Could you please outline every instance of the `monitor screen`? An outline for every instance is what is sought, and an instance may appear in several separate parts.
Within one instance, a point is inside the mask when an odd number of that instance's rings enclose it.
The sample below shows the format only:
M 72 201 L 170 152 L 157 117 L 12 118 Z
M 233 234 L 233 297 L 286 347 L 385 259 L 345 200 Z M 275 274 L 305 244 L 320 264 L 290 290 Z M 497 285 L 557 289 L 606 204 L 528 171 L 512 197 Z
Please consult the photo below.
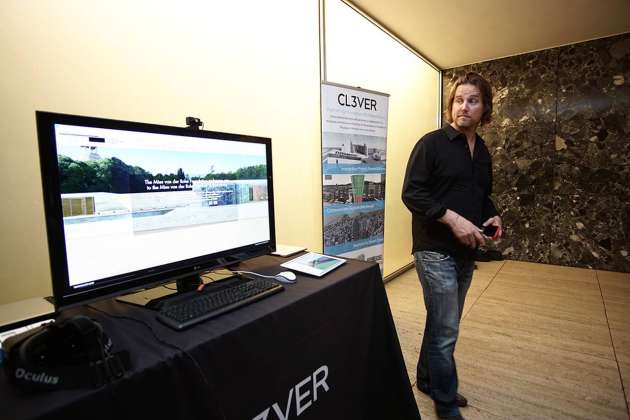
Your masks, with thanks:
M 48 240 L 55 306 L 61 308 L 173 280 L 177 278 L 270 252 L 275 248 L 271 154 L 271 139 L 265 138 L 157 125 L 42 112 L 36 112 Z

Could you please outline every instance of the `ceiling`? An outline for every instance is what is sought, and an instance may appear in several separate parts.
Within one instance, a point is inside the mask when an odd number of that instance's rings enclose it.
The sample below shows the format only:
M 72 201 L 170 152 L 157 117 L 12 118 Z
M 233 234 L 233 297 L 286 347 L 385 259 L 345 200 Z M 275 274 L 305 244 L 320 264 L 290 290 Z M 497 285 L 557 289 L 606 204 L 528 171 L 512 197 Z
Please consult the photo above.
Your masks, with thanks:
M 444 69 L 595 39 L 623 33 L 630 32 L 630 0 L 477 0 L 473 2 L 426 0 L 344 0 L 371 18 L 439 68 Z

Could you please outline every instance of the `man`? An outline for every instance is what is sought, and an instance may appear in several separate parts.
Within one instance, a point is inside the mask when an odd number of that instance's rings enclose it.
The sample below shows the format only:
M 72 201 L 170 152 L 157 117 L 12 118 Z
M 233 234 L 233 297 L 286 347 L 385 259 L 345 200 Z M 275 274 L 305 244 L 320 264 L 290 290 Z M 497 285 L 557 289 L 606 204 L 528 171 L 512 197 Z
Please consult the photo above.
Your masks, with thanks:
M 490 198 L 492 187 L 492 172 L 491 157 L 483 141 L 476 131 L 479 126 L 490 122 L 492 110 L 492 92 L 489 83 L 478 74 L 471 72 L 457 78 L 449 96 L 447 107 L 447 118 L 450 124 L 441 129 L 428 133 L 416 144 L 409 159 L 401 198 L 412 214 L 413 252 L 423 292 L 427 316 L 417 370 L 417 388 L 433 397 L 438 418 L 462 419 L 459 408 L 467 405 L 466 399 L 457 393 L 458 381 L 454 353 L 464 301 L 473 275 L 475 250 L 489 239 L 497 240 L 502 235 L 502 221 Z M 482 227 L 495 226 L 496 232 L 490 237 L 483 234 Z

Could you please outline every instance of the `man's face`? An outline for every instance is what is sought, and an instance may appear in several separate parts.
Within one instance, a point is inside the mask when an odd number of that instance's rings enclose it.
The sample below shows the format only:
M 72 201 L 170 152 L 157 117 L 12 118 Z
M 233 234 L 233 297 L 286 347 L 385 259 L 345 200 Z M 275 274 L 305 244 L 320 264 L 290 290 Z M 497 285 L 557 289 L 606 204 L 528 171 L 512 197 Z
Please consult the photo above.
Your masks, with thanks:
M 468 84 L 462 84 L 457 87 L 455 94 L 451 112 L 451 116 L 453 121 L 453 127 L 461 131 L 465 131 L 476 128 L 480 121 L 483 114 L 483 105 L 481 95 L 479 90 L 476 86 Z

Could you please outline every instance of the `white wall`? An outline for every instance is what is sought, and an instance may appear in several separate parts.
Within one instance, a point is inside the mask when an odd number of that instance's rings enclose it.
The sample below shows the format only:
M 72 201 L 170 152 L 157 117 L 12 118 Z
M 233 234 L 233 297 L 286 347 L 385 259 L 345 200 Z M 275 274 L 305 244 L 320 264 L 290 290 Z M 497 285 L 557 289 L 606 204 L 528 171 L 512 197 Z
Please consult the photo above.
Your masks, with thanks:
M 169 125 L 184 126 L 185 117 L 191 115 L 203 119 L 206 129 L 272 137 L 275 183 L 277 240 L 282 243 L 298 243 L 321 251 L 321 166 L 320 155 L 318 2 L 314 0 L 231 1 L 73 1 L 69 0 L 43 1 L 3 0 L 0 9 L 0 50 L 3 56 L 0 71 L 0 139 L 3 151 L 0 155 L 0 229 L 0 303 L 51 293 L 35 126 L 35 109 Z
M 276 230 L 278 243 L 300 244 L 319 252 L 322 247 L 318 0 L 148 1 L 4 0 L 0 9 L 0 49 L 3 58 L 0 68 L 0 139 L 4 153 L 0 154 L 0 230 L 0 304 L 30 297 L 51 294 L 35 124 L 35 110 L 39 110 L 181 126 L 190 114 L 204 120 L 205 129 L 271 137 L 273 141 L 274 187 L 276 195 Z M 385 275 L 410 262 L 410 217 L 399 198 L 407 157 L 417 138 L 437 124 L 438 73 L 341 3 L 328 1 L 328 80 L 390 93 L 386 221 L 385 232 Z
M 439 102 L 439 72 L 403 46 L 340 0 L 325 0 L 326 29 L 326 64 L 328 81 L 354 86 L 390 94 L 389 107 L 387 149 L 384 266 L 384 276 L 389 274 L 412 262 L 411 249 L 411 215 L 401 201 L 401 191 L 408 157 L 417 140 L 427 132 L 438 128 Z

